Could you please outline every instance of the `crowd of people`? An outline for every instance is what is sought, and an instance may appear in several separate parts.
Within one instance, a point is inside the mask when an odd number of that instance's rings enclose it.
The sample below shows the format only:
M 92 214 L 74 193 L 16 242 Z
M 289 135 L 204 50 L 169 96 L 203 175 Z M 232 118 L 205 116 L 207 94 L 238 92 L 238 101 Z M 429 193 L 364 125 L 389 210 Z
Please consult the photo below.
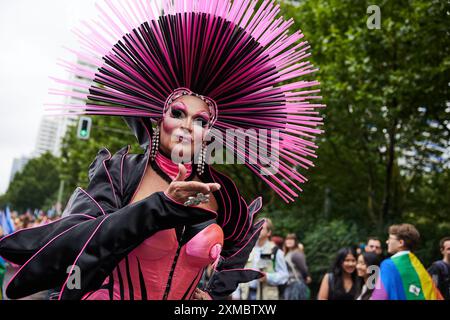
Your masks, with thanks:
M 306 262 L 303 244 L 299 243 L 295 234 L 289 234 L 284 238 L 277 236 L 271 237 L 273 230 L 273 223 L 267 218 L 257 243 L 250 255 L 247 266 L 263 272 L 263 277 L 248 284 L 241 284 L 232 296 L 233 300 L 307 300 L 311 299 L 326 300 L 450 300 L 450 237 L 444 237 L 440 242 L 440 248 L 442 255 L 442 259 L 433 263 L 427 270 L 414 253 L 420 239 L 420 235 L 417 229 L 411 224 L 394 225 L 389 228 L 387 242 L 387 258 L 383 254 L 382 241 L 376 237 L 369 237 L 365 246 L 343 248 L 338 251 L 328 272 L 323 275 L 317 297 L 312 296 L 309 287 L 312 281 Z
M 444 237 L 439 244 L 442 258 L 426 269 L 414 254 L 421 236 L 412 224 L 393 225 L 389 228 L 387 240 L 387 257 L 383 256 L 383 243 L 378 237 L 369 237 L 363 246 L 343 248 L 338 251 L 328 272 L 323 275 L 317 297 L 311 295 L 310 287 L 312 280 L 306 261 L 305 250 L 295 234 L 289 234 L 284 237 L 273 235 L 274 230 L 272 220 L 265 218 L 258 240 L 249 257 L 246 267 L 261 271 L 261 278 L 248 283 L 242 283 L 229 299 L 236 300 L 375 300 L 450 300 L 450 237 Z M 28 213 L 19 216 L 16 211 L 10 214 L 15 231 L 47 224 L 58 219 L 58 215 L 41 211 L 34 214 Z M 3 283 L 7 262 L 0 260 L 0 285 Z M 213 271 L 211 265 L 206 271 L 199 287 L 203 286 Z M 0 300 L 5 288 L 4 284 L 0 291 Z M 0 225 L 0 238 L 4 235 Z
M 53 208 L 49 211 L 37 210 L 33 212 L 29 211 L 23 214 L 20 214 L 16 211 L 10 212 L 8 207 L 6 211 L 0 211 L 0 239 L 4 236 L 20 230 L 37 227 L 56 221 L 60 217 Z M 0 257 L 0 300 L 7 299 L 4 293 L 7 282 L 16 270 L 18 266 L 12 266 Z
M 37 210 L 33 212 L 28 211 L 23 214 L 20 214 L 16 211 L 12 211 L 10 214 L 10 218 L 13 224 L 13 229 L 14 231 L 36 227 L 50 223 L 60 218 L 60 217 L 55 210 L 44 211 L 42 210 Z M 3 234 L 4 230 L 0 230 Z M 1 225 L 0 226 L 3 229 Z

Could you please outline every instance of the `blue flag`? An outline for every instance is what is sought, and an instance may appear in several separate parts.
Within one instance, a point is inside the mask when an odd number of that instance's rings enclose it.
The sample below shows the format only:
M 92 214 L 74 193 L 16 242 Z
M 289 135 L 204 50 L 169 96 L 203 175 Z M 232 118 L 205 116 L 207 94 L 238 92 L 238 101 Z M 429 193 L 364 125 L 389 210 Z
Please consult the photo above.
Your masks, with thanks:
M 6 215 L 6 222 L 8 226 L 8 234 L 11 234 L 15 232 L 15 228 L 14 223 L 11 216 L 11 212 L 9 206 L 7 206 L 6 209 L 5 213 Z
M 6 211 L 0 211 L 0 227 L 2 228 L 4 237 L 5 236 L 11 234 L 15 232 L 15 229 L 14 224 L 12 220 L 10 210 L 8 206 L 6 209 Z

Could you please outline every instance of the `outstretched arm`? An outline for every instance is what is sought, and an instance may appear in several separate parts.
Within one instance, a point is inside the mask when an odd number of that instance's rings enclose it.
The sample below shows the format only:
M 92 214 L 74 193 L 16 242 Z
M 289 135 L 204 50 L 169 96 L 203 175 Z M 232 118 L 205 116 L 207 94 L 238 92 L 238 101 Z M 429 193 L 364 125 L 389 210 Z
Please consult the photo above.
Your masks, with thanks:
M 57 287 L 63 287 L 59 299 L 81 299 L 83 295 L 92 290 L 97 290 L 121 260 L 142 242 L 160 230 L 168 229 L 185 224 L 197 224 L 215 218 L 214 213 L 198 208 L 188 208 L 174 202 L 163 193 L 157 193 L 141 201 L 110 214 L 88 219 L 69 228 L 49 241 L 21 267 L 19 271 L 11 281 L 7 289 L 8 296 L 13 299 L 20 298 L 44 290 Z M 81 289 L 67 290 L 66 285 L 69 278 L 68 276 L 77 266 L 81 272 Z M 8 251 L 13 244 L 13 238 L 0 241 L 0 254 L 2 255 Z M 70 217 L 62 219 L 62 223 L 67 219 L 73 219 Z

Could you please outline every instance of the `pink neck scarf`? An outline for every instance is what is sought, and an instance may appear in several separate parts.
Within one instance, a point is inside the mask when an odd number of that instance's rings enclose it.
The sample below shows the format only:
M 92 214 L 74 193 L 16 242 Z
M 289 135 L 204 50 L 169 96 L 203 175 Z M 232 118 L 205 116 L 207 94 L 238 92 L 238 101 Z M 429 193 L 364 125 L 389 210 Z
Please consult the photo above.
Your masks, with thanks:
M 172 180 L 175 179 L 179 172 L 178 164 L 175 163 L 170 159 L 165 156 L 159 152 L 156 156 L 155 161 L 159 168 L 169 176 Z M 192 172 L 192 164 L 190 163 L 186 163 L 183 165 L 187 168 L 186 178 L 190 176 Z

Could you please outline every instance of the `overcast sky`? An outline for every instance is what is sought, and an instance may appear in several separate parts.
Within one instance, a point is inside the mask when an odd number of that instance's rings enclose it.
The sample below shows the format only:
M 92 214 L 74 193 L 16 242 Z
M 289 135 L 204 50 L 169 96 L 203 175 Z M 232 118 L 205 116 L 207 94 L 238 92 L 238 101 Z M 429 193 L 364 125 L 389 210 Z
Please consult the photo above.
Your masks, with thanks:
M 77 47 L 77 42 L 71 31 L 82 19 L 93 17 L 95 0 L 0 0 L 0 156 L 0 194 L 4 193 L 8 185 L 12 164 L 14 157 L 28 156 L 34 149 L 40 121 L 45 113 L 43 103 L 54 102 L 54 97 L 50 100 L 47 93 L 52 84 L 48 77 L 53 76 L 64 77 L 68 76 L 56 64 L 58 57 L 71 58 L 61 46 Z

